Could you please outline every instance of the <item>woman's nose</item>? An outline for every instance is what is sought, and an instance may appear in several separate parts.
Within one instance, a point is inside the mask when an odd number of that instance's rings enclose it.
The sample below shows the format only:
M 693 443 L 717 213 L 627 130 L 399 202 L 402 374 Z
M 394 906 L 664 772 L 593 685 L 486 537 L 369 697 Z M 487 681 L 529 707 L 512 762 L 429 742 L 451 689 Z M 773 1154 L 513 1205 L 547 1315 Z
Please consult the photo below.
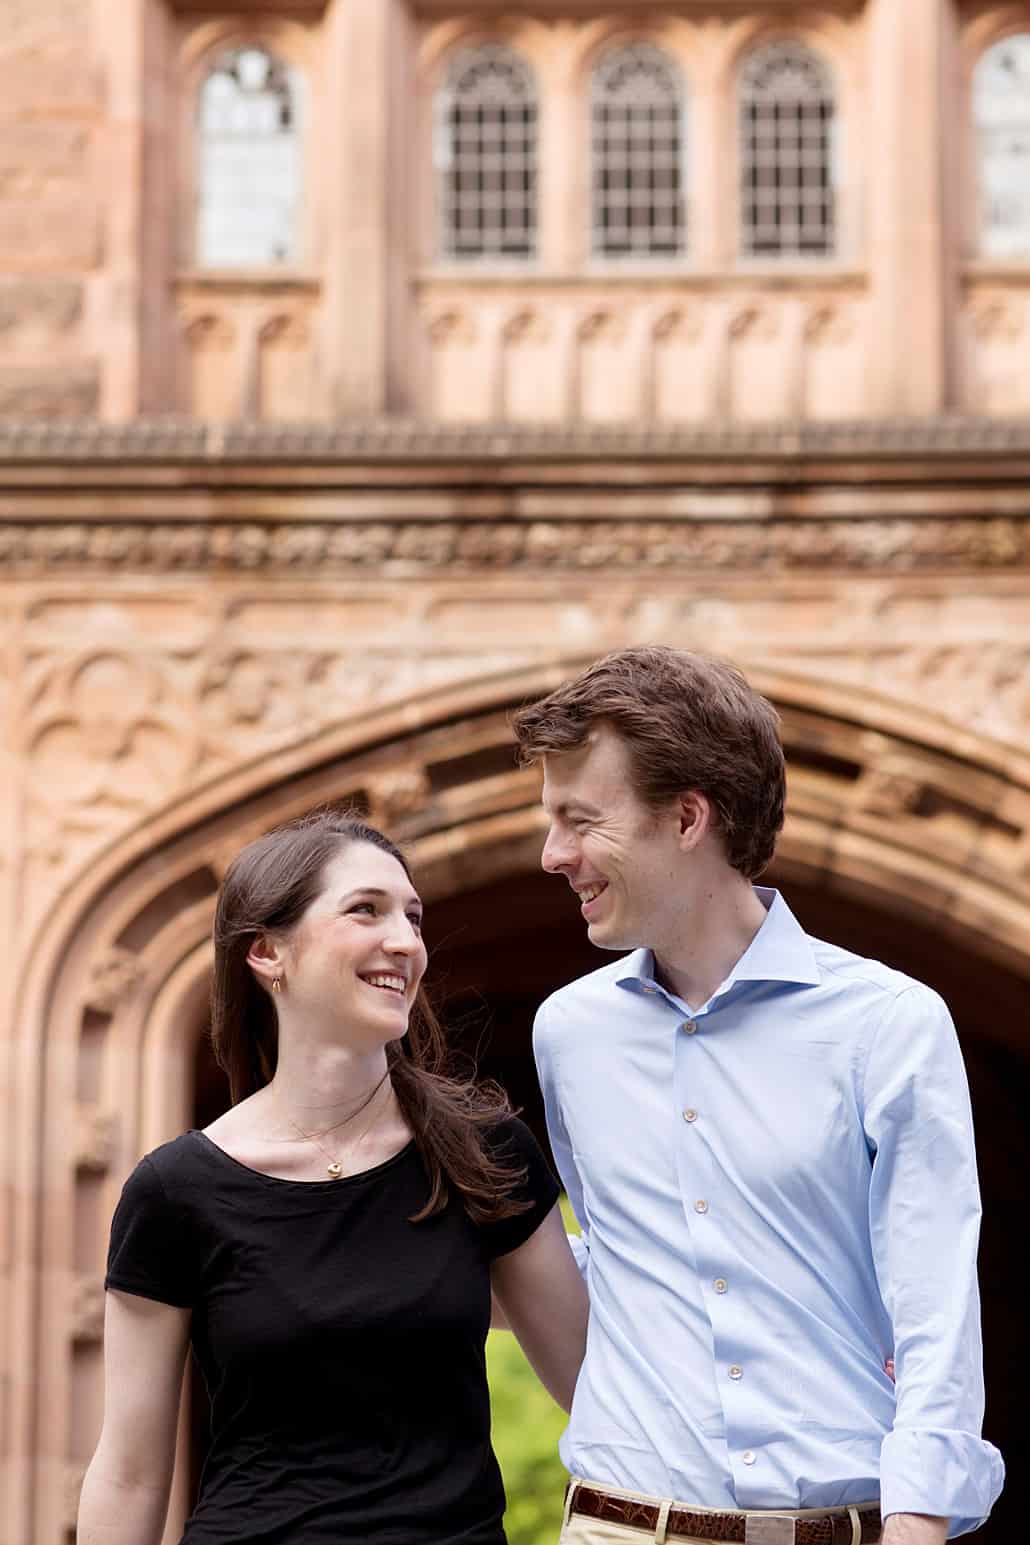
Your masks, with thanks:
M 422 946 L 422 934 L 409 920 L 406 919 L 392 928 L 385 943 L 385 948 L 389 951 L 406 955 L 415 954 Z

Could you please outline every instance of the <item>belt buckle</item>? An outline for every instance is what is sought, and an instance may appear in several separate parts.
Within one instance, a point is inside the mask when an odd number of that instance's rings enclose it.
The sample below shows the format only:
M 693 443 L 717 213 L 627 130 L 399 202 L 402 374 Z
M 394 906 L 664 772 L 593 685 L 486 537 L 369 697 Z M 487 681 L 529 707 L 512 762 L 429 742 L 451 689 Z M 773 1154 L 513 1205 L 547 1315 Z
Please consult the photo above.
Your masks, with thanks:
M 745 1545 L 795 1545 L 796 1535 L 796 1518 L 792 1516 L 772 1513 L 758 1514 L 747 1513 L 745 1523 Z

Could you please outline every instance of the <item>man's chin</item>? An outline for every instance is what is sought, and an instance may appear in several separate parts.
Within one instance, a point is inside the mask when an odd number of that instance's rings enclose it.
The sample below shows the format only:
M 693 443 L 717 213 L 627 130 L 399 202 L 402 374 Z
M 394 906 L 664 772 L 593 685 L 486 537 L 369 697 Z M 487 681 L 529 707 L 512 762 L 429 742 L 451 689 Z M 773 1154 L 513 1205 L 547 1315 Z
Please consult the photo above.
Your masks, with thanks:
M 587 933 L 589 942 L 596 948 L 615 952 L 620 952 L 634 948 L 631 944 L 624 942 L 611 926 L 602 922 L 587 924 Z

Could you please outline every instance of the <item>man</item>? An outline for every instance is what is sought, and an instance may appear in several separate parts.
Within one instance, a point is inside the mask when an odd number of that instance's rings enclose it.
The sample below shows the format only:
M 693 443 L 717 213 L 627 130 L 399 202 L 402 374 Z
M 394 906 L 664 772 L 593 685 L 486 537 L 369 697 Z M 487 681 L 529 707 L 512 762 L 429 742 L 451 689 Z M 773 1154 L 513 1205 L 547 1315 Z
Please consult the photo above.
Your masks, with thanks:
M 558 991 L 538 1011 L 534 1044 L 555 1159 L 581 1225 L 591 1313 L 587 1352 L 561 1453 L 571 1474 L 563 1536 L 568 1545 L 638 1545 L 647 1540 L 736 1540 L 751 1545 L 849 1545 L 881 1539 L 884 1545 L 937 1545 L 982 1523 L 1002 1487 L 1001 1455 L 979 1437 L 983 1403 L 976 1256 L 980 1212 L 968 1095 L 954 1028 L 944 1004 L 927 986 L 804 934 L 781 896 L 750 883 L 769 864 L 783 819 L 784 767 L 775 711 L 727 664 L 662 647 L 615 653 L 514 717 L 522 762 L 541 762 L 549 829 L 541 863 L 575 889 L 592 943 L 629 954 Z

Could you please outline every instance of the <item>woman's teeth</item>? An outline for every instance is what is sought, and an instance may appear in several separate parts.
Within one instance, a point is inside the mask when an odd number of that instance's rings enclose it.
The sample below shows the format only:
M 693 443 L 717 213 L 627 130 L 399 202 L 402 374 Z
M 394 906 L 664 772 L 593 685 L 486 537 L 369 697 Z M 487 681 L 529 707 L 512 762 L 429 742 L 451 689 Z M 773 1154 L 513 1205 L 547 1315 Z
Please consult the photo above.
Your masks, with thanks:
M 373 986 L 392 991 L 401 995 L 405 992 L 406 982 L 403 977 L 391 975 L 375 975 L 363 977 L 366 982 Z

